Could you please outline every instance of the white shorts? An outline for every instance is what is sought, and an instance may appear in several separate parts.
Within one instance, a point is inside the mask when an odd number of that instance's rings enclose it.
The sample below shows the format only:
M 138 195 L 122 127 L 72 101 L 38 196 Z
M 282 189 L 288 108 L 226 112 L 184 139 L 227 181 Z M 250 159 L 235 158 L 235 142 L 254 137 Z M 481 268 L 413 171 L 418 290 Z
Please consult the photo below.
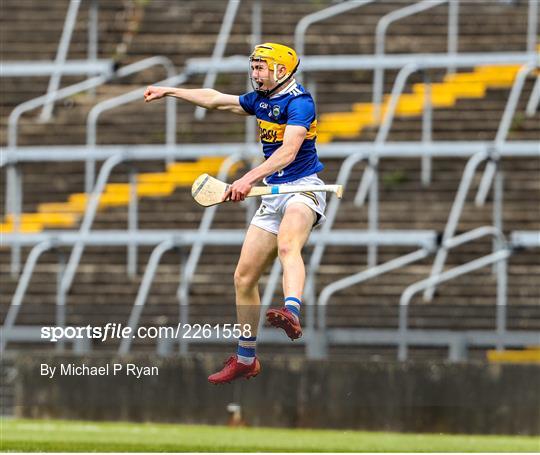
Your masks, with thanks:
M 317 219 L 313 227 L 320 226 L 325 222 L 326 218 L 324 214 L 326 206 L 326 192 L 306 192 L 304 193 L 295 193 L 287 194 L 262 196 L 262 202 L 251 221 L 252 224 L 262 229 L 274 234 L 278 234 L 280 224 L 288 205 L 292 203 L 302 203 L 308 206 L 316 213 Z M 324 185 L 323 181 L 317 177 L 317 173 L 289 182 L 278 185 Z

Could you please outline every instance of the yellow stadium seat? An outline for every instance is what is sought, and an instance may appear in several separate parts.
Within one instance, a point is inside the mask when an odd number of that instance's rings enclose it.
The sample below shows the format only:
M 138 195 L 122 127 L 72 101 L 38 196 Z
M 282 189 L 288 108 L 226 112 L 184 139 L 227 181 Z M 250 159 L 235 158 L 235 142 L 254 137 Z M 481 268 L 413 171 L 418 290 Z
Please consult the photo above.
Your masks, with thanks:
M 32 214 L 22 213 L 20 219 L 20 223 L 24 225 L 29 224 L 39 224 L 51 226 L 60 226 L 67 227 L 71 226 L 76 222 L 78 218 L 75 214 L 65 213 L 30 213 Z M 6 216 L 6 222 L 13 224 L 14 222 L 14 216 L 10 214 Z
M 33 233 L 37 233 L 43 231 L 43 225 L 39 223 L 24 223 L 19 226 L 18 232 L 26 234 Z M 4 223 L 0 225 L 0 233 L 4 234 L 13 233 L 15 232 L 14 225 L 10 223 Z
M 67 202 L 65 203 L 43 203 L 38 205 L 38 212 L 43 213 L 49 213 L 53 212 L 58 213 L 75 213 L 80 214 L 84 212 L 84 206 L 72 204 Z
M 138 196 L 164 196 L 172 194 L 175 188 L 175 185 L 170 183 L 161 184 L 157 183 L 143 183 L 137 185 L 137 192 Z
M 540 349 L 536 348 L 528 348 L 523 350 L 505 350 L 499 351 L 495 350 L 491 350 L 487 352 L 487 357 L 490 363 L 540 363 Z

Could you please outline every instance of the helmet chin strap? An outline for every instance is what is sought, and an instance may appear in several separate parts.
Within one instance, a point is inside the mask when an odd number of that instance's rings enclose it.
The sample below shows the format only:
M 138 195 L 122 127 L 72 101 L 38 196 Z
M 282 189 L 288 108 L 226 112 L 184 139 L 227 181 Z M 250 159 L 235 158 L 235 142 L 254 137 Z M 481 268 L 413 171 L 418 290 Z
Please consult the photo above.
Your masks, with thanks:
M 255 92 L 264 97 L 269 97 L 273 94 L 286 83 L 290 80 L 297 70 L 299 64 L 299 60 L 298 63 L 292 72 L 287 76 L 286 76 L 280 83 L 276 76 L 278 68 L 277 69 L 278 64 L 274 63 L 274 81 L 279 83 L 273 88 L 265 90 L 255 89 Z
M 288 77 L 281 82 L 277 84 L 274 88 L 270 89 L 262 90 L 264 89 L 255 89 L 256 93 L 257 93 L 265 97 L 269 97 L 273 94 L 287 82 L 289 81 L 292 76 L 292 74 L 291 73 Z

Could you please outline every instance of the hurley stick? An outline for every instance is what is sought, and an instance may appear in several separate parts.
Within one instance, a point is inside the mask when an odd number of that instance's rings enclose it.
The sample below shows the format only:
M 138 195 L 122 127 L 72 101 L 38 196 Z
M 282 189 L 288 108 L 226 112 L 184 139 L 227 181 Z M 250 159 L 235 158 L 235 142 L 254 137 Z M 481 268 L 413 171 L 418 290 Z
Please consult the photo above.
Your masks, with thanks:
M 196 202 L 205 207 L 215 205 L 223 202 L 222 198 L 229 185 L 207 174 L 201 174 L 194 182 L 192 186 L 192 195 Z M 273 185 L 271 186 L 261 186 L 253 187 L 247 195 L 249 197 L 294 193 L 309 192 L 331 192 L 336 194 L 338 198 L 342 198 L 343 190 L 342 185 Z

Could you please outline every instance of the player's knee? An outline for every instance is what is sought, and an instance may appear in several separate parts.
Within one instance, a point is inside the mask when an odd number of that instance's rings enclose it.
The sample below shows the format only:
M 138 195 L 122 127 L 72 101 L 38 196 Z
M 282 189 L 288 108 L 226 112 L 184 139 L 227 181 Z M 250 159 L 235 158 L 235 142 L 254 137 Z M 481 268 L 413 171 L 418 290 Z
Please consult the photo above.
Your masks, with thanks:
M 279 242 L 278 247 L 278 254 L 280 258 L 288 257 L 289 256 L 298 252 L 298 248 L 295 245 L 291 240 L 283 239 Z
M 234 275 L 234 282 L 236 290 L 247 290 L 257 286 L 258 282 L 258 277 L 251 273 L 246 269 L 240 268 L 236 268 Z

